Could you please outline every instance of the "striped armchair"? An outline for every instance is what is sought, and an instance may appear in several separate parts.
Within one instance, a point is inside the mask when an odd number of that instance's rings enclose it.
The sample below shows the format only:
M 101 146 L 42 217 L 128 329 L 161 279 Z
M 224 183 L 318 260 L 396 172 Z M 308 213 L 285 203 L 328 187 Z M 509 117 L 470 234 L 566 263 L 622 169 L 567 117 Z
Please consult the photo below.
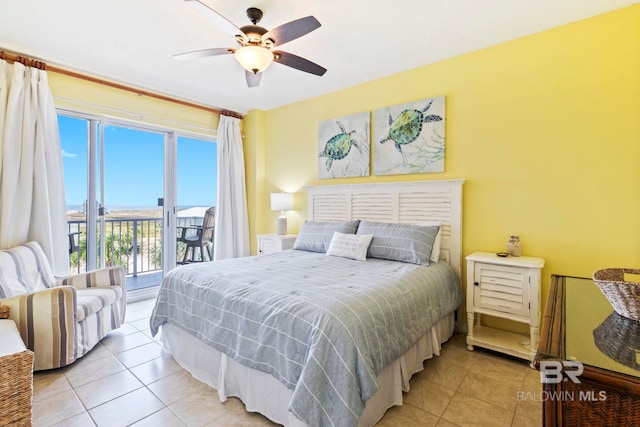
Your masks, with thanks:
M 112 330 L 121 326 L 124 321 L 126 305 L 126 292 L 125 273 L 123 267 L 112 267 L 63 278 L 55 278 L 39 245 L 35 241 L 14 248 L 0 251 L 0 305 L 10 306 L 10 317 L 17 325 L 24 343 L 35 355 L 34 370 L 52 369 L 68 365 L 84 355 Z

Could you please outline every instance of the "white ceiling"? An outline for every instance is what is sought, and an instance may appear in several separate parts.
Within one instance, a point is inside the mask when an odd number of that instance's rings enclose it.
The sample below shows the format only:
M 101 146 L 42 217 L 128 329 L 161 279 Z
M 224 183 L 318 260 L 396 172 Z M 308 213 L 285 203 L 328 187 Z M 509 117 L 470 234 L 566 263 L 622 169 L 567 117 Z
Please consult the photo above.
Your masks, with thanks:
M 243 70 L 231 55 L 184 61 L 174 60 L 173 54 L 206 48 L 235 46 L 234 39 L 181 0 L 2 0 L 0 15 L 0 48 L 33 57 L 54 65 L 212 107 L 222 108 L 244 113 L 252 109 L 267 110 L 331 92 L 582 19 L 634 4 L 639 0 L 274 0 L 202 0 L 239 27 L 250 23 L 244 11 L 249 7 L 258 7 L 265 13 L 260 25 L 268 29 L 307 15 L 314 15 L 322 25 L 319 29 L 282 46 L 282 50 L 304 57 L 329 69 L 322 78 L 275 63 L 264 73 L 260 87 L 248 89 Z

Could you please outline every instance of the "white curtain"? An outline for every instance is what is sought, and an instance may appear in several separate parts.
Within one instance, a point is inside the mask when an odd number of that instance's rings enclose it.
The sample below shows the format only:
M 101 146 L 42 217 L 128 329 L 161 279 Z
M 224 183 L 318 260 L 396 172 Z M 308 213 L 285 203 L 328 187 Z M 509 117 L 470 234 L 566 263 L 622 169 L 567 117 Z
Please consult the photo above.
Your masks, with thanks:
M 214 260 L 247 256 L 250 254 L 249 234 L 244 161 L 242 138 L 240 130 L 240 119 L 221 115 L 219 124 L 217 142 L 218 160 L 217 196 L 214 245 Z
M 68 238 L 62 160 L 56 113 L 46 71 L 16 63 L 11 64 L 0 59 L 0 248 L 8 248 L 34 240 L 41 245 L 56 276 L 68 275 Z

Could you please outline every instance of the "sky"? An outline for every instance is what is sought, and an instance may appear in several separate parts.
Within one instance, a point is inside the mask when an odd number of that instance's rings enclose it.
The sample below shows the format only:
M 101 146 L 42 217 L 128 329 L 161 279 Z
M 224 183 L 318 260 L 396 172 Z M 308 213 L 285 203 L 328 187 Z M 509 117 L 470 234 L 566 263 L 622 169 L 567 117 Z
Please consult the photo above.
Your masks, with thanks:
M 105 206 L 110 210 L 126 208 L 139 209 L 156 207 L 158 198 L 163 197 L 163 169 L 164 161 L 163 134 L 110 125 L 106 125 L 104 130 Z M 205 206 L 212 206 L 216 204 L 217 158 L 216 143 L 179 136 L 178 143 L 177 174 L 178 178 L 178 207 Z M 58 115 L 58 120 L 63 160 L 66 200 L 67 205 L 82 205 L 87 198 L 87 183 L 88 121 L 84 119 Z

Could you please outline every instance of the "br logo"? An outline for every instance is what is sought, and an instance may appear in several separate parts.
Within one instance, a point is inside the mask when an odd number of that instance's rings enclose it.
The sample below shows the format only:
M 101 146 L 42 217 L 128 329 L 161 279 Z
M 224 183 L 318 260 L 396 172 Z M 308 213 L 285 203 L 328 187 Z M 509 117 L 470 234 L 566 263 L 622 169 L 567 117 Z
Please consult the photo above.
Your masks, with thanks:
M 580 384 L 581 382 L 578 377 L 582 374 L 584 369 L 582 363 L 577 361 L 540 361 L 540 373 L 541 383 L 548 384 L 556 384 L 569 379 L 574 383 Z

